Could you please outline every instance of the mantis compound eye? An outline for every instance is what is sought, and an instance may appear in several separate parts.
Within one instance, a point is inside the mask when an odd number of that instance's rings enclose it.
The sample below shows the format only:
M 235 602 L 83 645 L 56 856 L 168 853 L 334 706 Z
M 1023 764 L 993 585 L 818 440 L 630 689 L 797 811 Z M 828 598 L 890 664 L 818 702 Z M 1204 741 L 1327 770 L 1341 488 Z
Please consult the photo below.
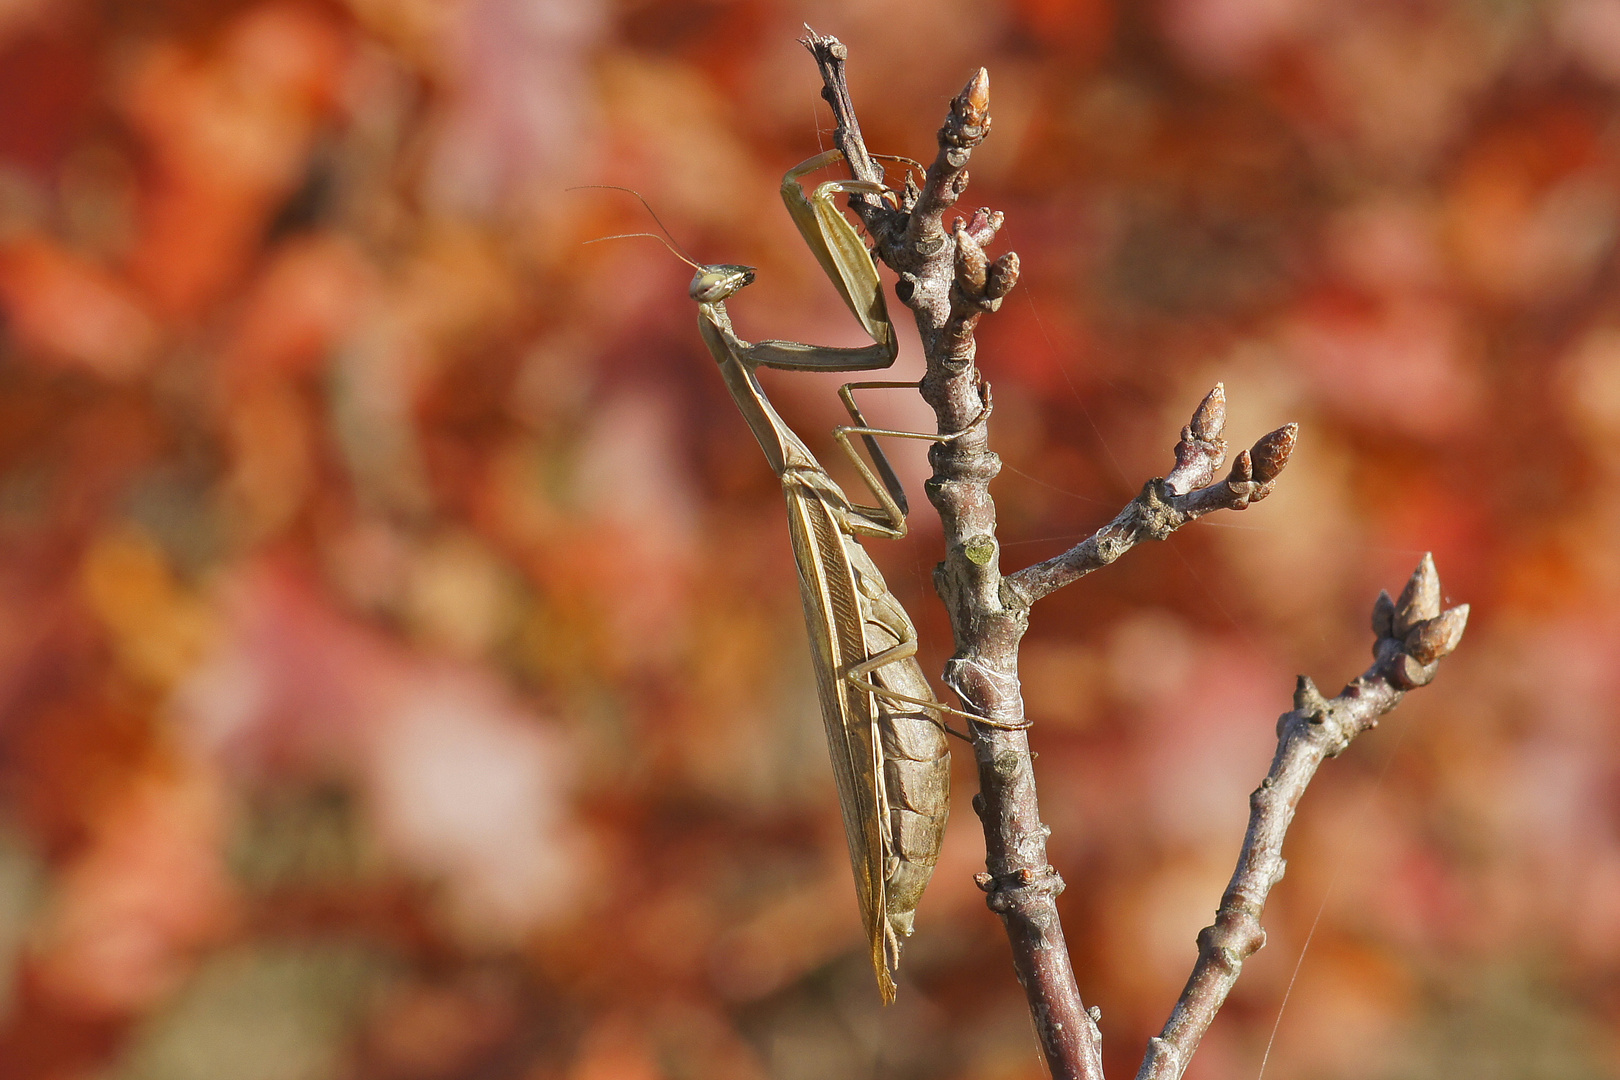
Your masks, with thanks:
M 700 303 L 711 303 L 724 300 L 753 282 L 755 278 L 755 269 L 747 266 L 723 264 L 701 268 L 694 277 L 689 290 L 691 298 Z

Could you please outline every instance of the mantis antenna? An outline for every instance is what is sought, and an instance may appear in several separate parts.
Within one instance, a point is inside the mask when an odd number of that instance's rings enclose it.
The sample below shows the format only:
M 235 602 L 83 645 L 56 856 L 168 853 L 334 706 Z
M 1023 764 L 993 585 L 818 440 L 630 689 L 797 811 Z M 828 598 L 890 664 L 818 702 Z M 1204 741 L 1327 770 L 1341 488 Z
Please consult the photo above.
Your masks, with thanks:
M 583 243 L 592 243 L 621 238 L 648 237 L 660 240 L 671 252 L 696 269 L 701 270 L 705 268 L 695 261 L 676 240 L 648 201 L 637 191 L 624 186 L 601 184 L 577 185 L 564 189 L 570 191 L 587 189 L 614 190 L 632 195 L 642 204 L 662 232 L 663 236 L 652 233 L 635 233 L 619 234 L 587 240 Z
M 582 244 L 591 244 L 618 239 L 635 238 L 651 238 L 659 241 L 675 256 L 701 272 L 706 268 L 683 255 L 665 238 L 654 233 L 646 232 L 616 234 L 585 240 Z

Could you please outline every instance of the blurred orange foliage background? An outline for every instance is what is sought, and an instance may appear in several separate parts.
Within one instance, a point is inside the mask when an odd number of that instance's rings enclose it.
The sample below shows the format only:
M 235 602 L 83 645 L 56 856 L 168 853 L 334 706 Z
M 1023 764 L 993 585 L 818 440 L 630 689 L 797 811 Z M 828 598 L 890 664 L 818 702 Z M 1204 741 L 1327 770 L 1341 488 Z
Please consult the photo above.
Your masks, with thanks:
M 1083 996 L 1102 1008 L 1109 1071 L 1124 1077 L 1171 1006 L 1225 882 L 1296 671 L 1332 689 L 1366 665 L 1371 601 L 1433 549 L 1451 601 L 1473 604 L 1469 635 L 1436 681 L 1319 776 L 1289 837 L 1290 870 L 1265 917 L 1270 934 L 1189 1071 L 1194 1080 L 1254 1078 L 1304 940 L 1313 933 L 1266 1069 L 1275 1078 L 1595 1077 L 1620 1075 L 1620 273 L 1620 4 L 1613 0 L 1021 0 L 975 5 L 687 0 L 3 0 L 0 25 L 0 1080 L 647 1080 L 860 1077 L 1010 1080 L 1044 1075 L 1000 928 L 970 880 L 983 861 L 967 754 L 958 753 L 955 821 L 904 961 L 899 1004 L 882 1011 L 866 964 L 813 690 L 778 490 L 699 346 L 683 267 L 649 241 L 582 242 L 648 225 L 633 199 L 575 184 L 636 186 L 698 257 L 761 267 L 732 310 L 743 335 L 858 345 L 859 333 L 797 239 L 774 194 L 782 171 L 828 144 L 815 67 L 796 43 L 802 21 L 843 38 L 868 145 L 929 160 L 946 103 L 980 64 L 990 68 L 995 132 L 975 156 L 967 205 L 1002 208 L 1024 283 L 981 331 L 979 360 L 996 389 L 997 494 L 1008 570 L 1061 550 L 1167 469 L 1178 430 L 1215 380 L 1226 381 L 1234 445 L 1298 419 L 1303 441 L 1271 500 L 1146 547 L 1041 606 L 1023 660 L 1044 808 Z M 928 583 L 940 533 L 920 495 L 922 452 L 898 447 L 917 510 L 910 540 L 869 545 L 920 626 L 930 671 L 949 653 L 949 632 Z M 828 379 L 780 375 L 769 390 L 823 454 L 839 409 Z M 927 424 L 920 401 L 874 402 L 882 422 Z M 917 374 L 914 335 L 897 370 Z

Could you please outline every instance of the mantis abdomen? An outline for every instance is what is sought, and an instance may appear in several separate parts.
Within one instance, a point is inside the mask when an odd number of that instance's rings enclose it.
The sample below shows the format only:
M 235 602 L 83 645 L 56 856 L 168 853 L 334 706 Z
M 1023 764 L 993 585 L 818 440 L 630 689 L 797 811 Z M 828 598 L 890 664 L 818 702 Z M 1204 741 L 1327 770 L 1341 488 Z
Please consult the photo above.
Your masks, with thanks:
M 829 745 L 862 916 L 884 1002 L 894 999 L 892 973 L 898 963 L 901 939 L 910 934 L 916 909 L 936 863 L 949 813 L 949 758 L 943 728 L 924 706 L 869 693 L 846 677 L 852 667 L 899 646 L 915 644 L 915 629 L 858 540 L 838 522 L 848 503 L 823 497 L 822 476 L 809 483 L 785 483 L 789 522 Z M 934 703 L 935 697 L 913 655 L 893 657 L 871 672 L 877 686 L 901 696 Z

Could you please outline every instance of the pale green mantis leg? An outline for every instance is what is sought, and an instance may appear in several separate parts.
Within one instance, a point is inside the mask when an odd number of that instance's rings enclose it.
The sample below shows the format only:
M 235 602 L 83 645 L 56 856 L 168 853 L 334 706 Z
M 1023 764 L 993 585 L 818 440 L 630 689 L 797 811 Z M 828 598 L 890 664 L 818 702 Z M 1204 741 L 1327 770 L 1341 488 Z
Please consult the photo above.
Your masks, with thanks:
M 851 506 L 852 513 L 845 521 L 851 531 L 889 538 L 902 538 L 907 532 L 904 508 L 890 493 L 888 486 L 892 471 L 881 477 L 864 460 L 850 440 L 850 436 L 859 434 L 870 448 L 875 435 L 944 443 L 960 438 L 987 421 L 994 407 L 988 385 L 983 390 L 984 408 L 966 428 L 954 433 L 924 433 L 869 427 L 853 397 L 855 389 L 904 388 L 916 389 L 917 384 L 906 382 L 858 382 L 843 385 L 839 392 L 840 399 L 858 425 L 835 428 L 833 434 L 869 489 L 882 505 L 878 508 Z M 935 710 L 996 727 L 1011 726 L 992 722 L 981 716 L 952 708 L 941 703 L 898 693 L 874 683 L 868 676 L 889 664 L 916 655 L 918 643 L 914 631 L 896 644 L 848 667 L 841 676 L 858 688 L 882 698 Z M 943 724 L 945 730 L 962 738 L 968 737 Z M 879 455 L 874 455 L 881 468 L 889 463 Z
M 840 295 L 874 343 L 862 348 L 821 347 L 778 340 L 759 341 L 748 347 L 746 355 L 749 365 L 796 370 L 831 371 L 873 370 L 890 367 L 898 353 L 898 342 L 887 311 L 876 269 L 865 243 L 833 200 L 839 194 L 885 195 L 889 190 L 876 182 L 841 180 L 823 182 L 807 195 L 798 178 L 842 158 L 839 151 L 830 151 L 798 165 L 785 175 L 780 189 L 784 203 L 805 242 Z
M 819 349 L 782 342 L 760 342 L 750 352 L 750 360 L 759 365 L 785 370 L 854 371 L 889 367 L 897 355 L 898 343 L 887 310 L 875 264 L 863 240 L 833 199 L 839 194 L 893 194 L 880 184 L 839 179 L 818 184 L 808 196 L 800 178 L 844 159 L 836 148 L 801 162 L 785 174 L 780 188 L 783 201 L 807 246 L 856 318 L 873 339 L 874 346 L 858 350 Z M 872 435 L 861 435 L 890 499 L 900 512 L 886 515 L 901 530 L 897 533 L 880 532 L 873 535 L 904 535 L 905 496 L 891 465 Z M 923 166 L 910 158 L 888 155 L 871 155 L 878 160 L 899 162 L 922 174 Z M 845 387 L 839 392 L 859 427 L 867 425 Z M 859 386 L 916 386 L 909 383 L 872 383 Z M 879 508 L 862 508 L 874 514 Z
M 879 501 L 878 507 L 851 505 L 852 514 L 848 523 L 852 531 L 866 535 L 897 539 L 907 535 L 905 499 L 897 480 L 887 459 L 875 445 L 875 437 L 890 437 L 944 443 L 958 439 L 986 423 L 994 407 L 988 385 L 983 386 L 983 410 L 964 429 L 953 433 L 927 433 L 870 427 L 853 398 L 853 390 L 861 389 L 917 388 L 918 383 L 910 382 L 876 381 L 848 383 L 840 388 L 838 395 L 856 424 L 835 428 L 832 433 L 868 488 Z M 878 466 L 875 472 L 850 443 L 850 436 L 860 435 Z
M 868 368 L 888 367 L 898 348 L 875 266 L 865 243 L 833 200 L 837 194 L 887 195 L 888 189 L 878 183 L 838 179 L 818 184 L 808 196 L 799 178 L 844 159 L 841 151 L 831 150 L 804 161 L 785 174 L 781 186 L 781 198 L 805 242 L 850 309 L 874 342 L 874 355 L 885 357 L 884 362 L 868 364 Z

